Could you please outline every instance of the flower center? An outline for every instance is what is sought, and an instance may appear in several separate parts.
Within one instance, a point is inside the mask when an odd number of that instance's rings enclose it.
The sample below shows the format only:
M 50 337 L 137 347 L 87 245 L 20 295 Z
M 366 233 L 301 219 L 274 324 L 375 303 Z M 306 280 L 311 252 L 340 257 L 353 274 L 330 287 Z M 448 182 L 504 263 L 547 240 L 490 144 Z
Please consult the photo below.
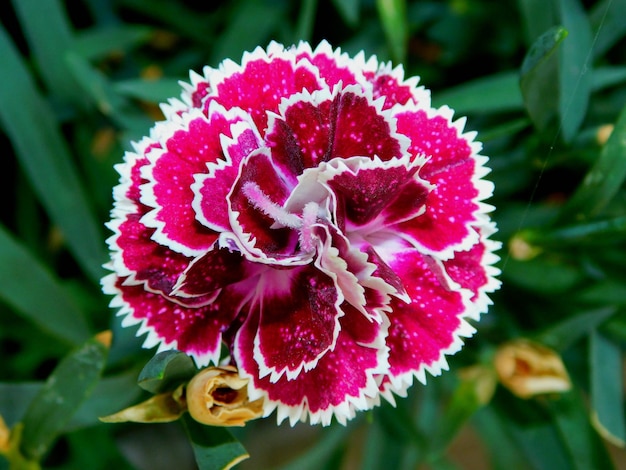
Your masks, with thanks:
M 244 194 L 248 200 L 255 208 L 271 218 L 275 223 L 270 227 L 275 229 L 288 227 L 299 231 L 299 241 L 300 247 L 303 251 L 308 252 L 314 251 L 316 238 L 313 232 L 313 227 L 320 215 L 320 207 L 318 203 L 314 202 L 308 202 L 303 208 L 301 216 L 291 213 L 271 200 L 255 182 L 246 182 L 242 188 Z

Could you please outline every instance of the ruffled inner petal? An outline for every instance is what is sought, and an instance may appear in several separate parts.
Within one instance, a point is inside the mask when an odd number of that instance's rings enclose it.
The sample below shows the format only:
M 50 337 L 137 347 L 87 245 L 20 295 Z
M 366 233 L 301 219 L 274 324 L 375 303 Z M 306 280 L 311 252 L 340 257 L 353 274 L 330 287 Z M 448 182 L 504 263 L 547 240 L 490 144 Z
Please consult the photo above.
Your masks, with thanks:
M 277 172 L 271 158 L 261 150 L 250 155 L 242 165 L 240 174 L 228 197 L 230 208 L 231 225 L 234 231 L 253 257 L 267 259 L 290 259 L 297 255 L 298 233 L 289 227 L 275 228 L 274 224 L 278 222 L 269 212 L 266 204 L 279 211 L 289 195 L 289 190 Z
M 281 115 L 272 118 L 266 138 L 267 145 L 271 150 L 275 162 L 280 168 L 284 168 L 286 174 L 291 175 L 290 184 L 295 185 L 295 178 L 307 168 L 316 167 L 322 162 L 336 158 L 349 158 L 354 156 L 379 157 L 382 161 L 405 155 L 404 146 L 395 130 L 395 125 L 389 116 L 382 114 L 370 98 L 357 91 L 358 87 L 349 87 L 339 91 L 336 87 L 334 97 L 326 91 L 314 93 L 300 93 L 281 104 Z

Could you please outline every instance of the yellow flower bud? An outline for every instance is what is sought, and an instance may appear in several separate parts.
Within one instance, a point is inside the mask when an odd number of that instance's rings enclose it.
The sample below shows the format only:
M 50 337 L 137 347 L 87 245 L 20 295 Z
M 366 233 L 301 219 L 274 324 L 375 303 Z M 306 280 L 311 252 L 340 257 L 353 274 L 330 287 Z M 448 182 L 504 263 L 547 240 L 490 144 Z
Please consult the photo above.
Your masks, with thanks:
M 500 382 L 514 394 L 521 398 L 527 399 L 540 394 L 559 393 L 571 390 L 571 383 L 564 365 L 559 355 L 554 351 L 544 346 L 525 339 L 520 339 L 506 343 L 498 348 L 494 359 L 494 363 Z
M 193 419 L 201 423 L 216 426 L 244 426 L 247 421 L 261 417 L 263 410 L 263 400 L 259 399 L 251 402 L 248 400 L 247 387 L 248 380 L 240 377 L 234 367 L 230 366 L 210 367 L 199 372 L 187 385 L 186 396 L 188 410 Z

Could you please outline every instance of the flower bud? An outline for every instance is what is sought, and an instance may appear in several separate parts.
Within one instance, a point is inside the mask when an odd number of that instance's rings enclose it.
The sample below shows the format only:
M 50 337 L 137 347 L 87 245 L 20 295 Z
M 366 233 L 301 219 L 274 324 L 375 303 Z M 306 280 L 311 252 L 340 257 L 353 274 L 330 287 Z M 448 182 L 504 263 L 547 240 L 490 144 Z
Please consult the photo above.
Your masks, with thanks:
M 189 414 L 200 423 L 216 426 L 244 426 L 247 421 L 261 417 L 263 410 L 263 400 L 259 399 L 251 402 L 248 400 L 247 387 L 248 380 L 240 377 L 234 367 L 230 366 L 210 367 L 201 371 L 189 382 L 186 392 L 186 397 Z
M 500 382 L 514 394 L 521 398 L 527 399 L 541 394 L 565 392 L 571 389 L 571 383 L 564 365 L 559 355 L 554 351 L 544 346 L 525 339 L 519 339 L 505 344 L 499 347 L 495 356 L 494 363 Z

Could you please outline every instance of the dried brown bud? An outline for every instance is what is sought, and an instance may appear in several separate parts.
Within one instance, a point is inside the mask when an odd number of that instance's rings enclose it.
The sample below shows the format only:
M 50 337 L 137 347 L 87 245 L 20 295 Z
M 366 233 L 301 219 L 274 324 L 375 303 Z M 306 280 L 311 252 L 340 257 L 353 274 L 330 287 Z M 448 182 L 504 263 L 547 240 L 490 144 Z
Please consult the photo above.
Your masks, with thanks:
M 498 348 L 494 359 L 494 363 L 500 382 L 514 394 L 525 399 L 542 394 L 566 392 L 571 389 L 571 383 L 564 365 L 559 355 L 554 351 L 544 346 L 525 339 L 520 339 L 506 343 Z
M 188 411 L 195 420 L 201 423 L 216 426 L 244 426 L 247 421 L 261 417 L 263 410 L 263 400 L 261 399 L 249 402 L 247 392 L 247 387 L 248 380 L 240 377 L 234 367 L 230 366 L 210 367 L 199 372 L 187 385 L 186 396 Z

